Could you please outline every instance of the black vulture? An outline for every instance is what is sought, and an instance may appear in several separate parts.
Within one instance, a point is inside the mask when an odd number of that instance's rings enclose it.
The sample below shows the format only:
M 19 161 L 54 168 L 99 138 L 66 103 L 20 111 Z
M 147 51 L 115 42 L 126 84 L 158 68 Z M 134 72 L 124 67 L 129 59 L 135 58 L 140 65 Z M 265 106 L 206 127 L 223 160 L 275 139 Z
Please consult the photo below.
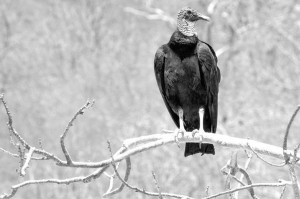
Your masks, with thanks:
M 154 67 L 156 78 L 160 92 L 167 108 L 173 120 L 178 128 L 178 133 L 184 134 L 186 130 L 195 133 L 199 130 L 202 131 L 215 133 L 217 126 L 218 102 L 218 97 L 219 83 L 221 78 L 219 69 L 217 66 L 217 58 L 212 46 L 198 39 L 194 26 L 196 21 L 201 20 L 209 21 L 209 18 L 190 8 L 186 7 L 179 11 L 177 19 L 177 29 L 172 35 L 168 43 L 160 47 L 155 54 Z M 184 157 L 198 153 L 215 154 L 215 150 L 213 145 L 208 143 L 186 143 Z

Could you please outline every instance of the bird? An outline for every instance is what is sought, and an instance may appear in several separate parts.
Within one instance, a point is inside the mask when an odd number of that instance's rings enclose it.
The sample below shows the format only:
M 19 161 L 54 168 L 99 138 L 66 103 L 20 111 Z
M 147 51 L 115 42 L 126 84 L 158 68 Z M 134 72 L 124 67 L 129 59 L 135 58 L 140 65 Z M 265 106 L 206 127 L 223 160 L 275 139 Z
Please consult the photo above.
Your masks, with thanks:
M 173 33 L 168 43 L 159 47 L 155 54 L 154 63 L 154 70 L 157 83 L 164 102 L 174 122 L 178 128 L 177 135 L 186 133 L 186 131 L 192 131 L 194 136 L 198 132 L 207 132 L 216 133 L 217 126 L 219 85 L 221 78 L 220 70 L 217 65 L 218 60 L 215 52 L 209 44 L 199 39 L 195 30 L 195 23 L 200 20 L 209 21 L 209 17 L 206 16 L 189 7 L 184 7 L 178 12 L 177 19 L 177 28 Z M 185 157 L 199 153 L 206 154 L 215 154 L 214 145 L 209 143 L 192 143 L 186 142 L 184 155 Z

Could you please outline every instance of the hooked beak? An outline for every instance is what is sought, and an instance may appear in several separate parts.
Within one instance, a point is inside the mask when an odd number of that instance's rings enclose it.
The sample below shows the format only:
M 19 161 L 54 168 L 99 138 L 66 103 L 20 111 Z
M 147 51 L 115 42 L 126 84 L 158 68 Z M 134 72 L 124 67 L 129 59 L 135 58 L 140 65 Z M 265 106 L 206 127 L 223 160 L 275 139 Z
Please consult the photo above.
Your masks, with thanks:
M 195 21 L 200 20 L 208 21 L 211 19 L 207 16 L 203 15 L 199 13 L 198 12 L 196 18 L 195 16 Z

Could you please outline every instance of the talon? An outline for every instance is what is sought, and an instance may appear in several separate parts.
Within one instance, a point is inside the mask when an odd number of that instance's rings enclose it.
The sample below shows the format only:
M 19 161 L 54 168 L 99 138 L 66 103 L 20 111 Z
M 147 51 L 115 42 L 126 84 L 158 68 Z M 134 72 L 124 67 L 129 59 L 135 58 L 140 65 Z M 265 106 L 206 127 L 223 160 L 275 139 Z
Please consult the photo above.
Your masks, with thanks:
M 194 129 L 192 132 L 192 137 L 194 137 L 196 133 L 199 133 L 199 130 L 198 129 Z
M 204 109 L 202 108 L 200 108 L 199 111 L 200 127 L 198 132 L 200 133 L 200 139 L 199 146 L 201 150 L 202 140 L 203 142 L 203 135 L 201 134 L 205 133 L 203 126 L 204 111 Z
M 185 131 L 186 133 L 185 129 L 177 129 L 176 132 L 175 141 L 179 148 L 180 148 L 179 141 L 180 138 L 184 137 Z
M 203 142 L 203 137 L 200 133 L 200 137 L 199 146 L 201 150 L 202 140 Z
M 184 135 L 186 132 L 184 128 L 183 113 L 183 111 L 180 107 L 178 111 L 179 119 L 179 129 L 175 130 L 178 132 L 176 132 L 175 141 L 180 149 L 179 142 L 179 138 L 178 140 L 180 133 L 181 135 L 180 139 L 181 138 L 185 136 Z

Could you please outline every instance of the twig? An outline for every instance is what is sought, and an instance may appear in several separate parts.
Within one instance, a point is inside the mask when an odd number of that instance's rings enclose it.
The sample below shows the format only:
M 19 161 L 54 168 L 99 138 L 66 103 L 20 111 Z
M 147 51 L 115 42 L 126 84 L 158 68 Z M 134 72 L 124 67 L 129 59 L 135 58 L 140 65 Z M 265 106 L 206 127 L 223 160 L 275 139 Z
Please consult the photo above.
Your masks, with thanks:
M 34 146 L 33 148 L 32 146 L 29 151 L 26 155 L 26 159 L 21 169 L 20 174 L 21 176 L 25 176 L 26 174 L 26 170 L 29 166 L 29 163 L 35 150 Z M 22 160 L 22 157 L 21 158 Z
M 19 189 L 25 186 L 36 184 L 47 184 L 51 183 L 58 184 L 66 184 L 66 185 L 77 182 L 81 182 L 85 183 L 90 181 L 91 179 L 95 179 L 99 177 L 104 172 L 107 167 L 104 167 L 87 176 L 83 176 L 71 178 L 63 179 L 49 179 L 33 180 L 29 180 L 16 185 L 12 186 L 12 190 L 10 194 L 6 194 L 0 195 L 0 199 L 7 199 L 11 198 L 16 194 Z
M 255 183 L 257 184 L 248 185 L 234 189 L 226 191 L 213 195 L 212 195 L 208 197 L 202 198 L 205 199 L 210 199 L 215 198 L 220 196 L 229 194 L 234 192 L 239 191 L 246 189 L 257 187 L 278 187 L 285 186 L 288 184 L 286 183 Z
M 289 123 L 288 123 L 284 138 L 283 145 L 283 151 L 285 162 L 288 163 L 288 162 L 290 159 L 290 158 L 286 152 L 287 148 L 287 142 L 290 129 L 291 126 L 297 114 L 300 109 L 300 104 L 294 112 L 290 120 L 289 119 Z
M 299 188 L 296 174 L 295 169 L 293 164 L 288 164 L 289 168 L 290 177 L 292 182 L 292 185 L 294 193 L 295 199 L 299 199 L 300 197 Z
M 73 117 L 69 122 L 63 134 L 61 135 L 60 140 L 61 147 L 67 161 L 67 165 L 72 164 L 72 160 L 65 146 L 65 141 L 64 141 L 66 136 L 69 131 L 70 127 L 74 125 L 73 124 L 76 119 L 78 115 L 82 115 L 83 114 L 85 109 L 87 109 L 93 105 L 94 103 L 94 101 L 90 102 L 91 101 L 87 101 L 85 105 L 78 110 Z
M 109 187 L 109 188 L 105 194 L 104 193 L 103 198 L 106 198 L 111 196 L 122 191 L 125 186 L 125 185 L 123 182 L 120 186 L 120 187 L 117 188 L 113 190 L 112 191 L 112 187 Z M 128 181 L 131 169 L 131 161 L 129 157 L 127 158 L 126 159 L 126 170 L 124 180 L 125 181 L 127 182 Z M 111 177 L 114 178 L 114 175 Z M 116 174 L 115 172 L 114 174 Z
M 146 195 L 153 196 L 159 196 L 159 193 L 145 191 L 144 189 L 141 189 L 133 186 L 129 184 L 121 177 L 116 168 L 116 163 L 113 156 L 109 140 L 108 142 L 108 146 L 111 156 L 111 160 L 112 158 L 111 164 L 116 174 L 116 175 L 125 186 L 132 190 L 134 190 L 136 192 L 142 193 Z M 190 199 L 194 199 L 188 196 L 174 194 L 168 193 L 161 193 L 162 196 L 177 198 L 181 199 L 183 198 Z
M 1 151 L 13 157 L 19 157 L 19 155 L 17 154 L 15 154 L 11 152 L 0 147 L 0 151 Z
M 252 185 L 252 182 L 249 175 L 246 171 L 247 170 L 245 170 L 241 168 L 239 168 L 239 172 L 246 178 L 247 182 L 248 185 Z M 253 187 L 252 187 L 248 189 L 250 194 L 253 199 L 256 199 L 257 197 L 256 198 L 255 193 Z
M 244 167 L 245 172 L 248 168 L 253 156 L 251 151 L 250 153 L 249 151 L 249 154 L 245 149 L 245 153 L 247 154 L 247 158 L 248 157 Z M 244 177 L 244 175 L 241 175 L 240 179 L 238 180 L 242 182 Z M 238 198 L 238 196 L 239 192 L 235 192 L 234 196 L 236 197 L 234 198 Z M 237 188 L 239 188 L 241 184 L 241 183 L 237 185 Z
M 297 152 L 299 148 L 297 146 L 296 149 L 294 151 L 293 160 L 289 160 L 292 158 L 287 154 L 286 149 L 287 151 L 287 142 L 290 129 L 291 126 L 297 114 L 300 109 L 300 104 L 294 112 L 288 124 L 285 134 L 283 144 L 283 153 L 286 165 L 287 164 L 288 164 L 290 177 L 292 182 L 292 185 L 294 193 L 295 199 L 300 199 L 300 192 L 297 178 L 295 170 L 295 165 L 298 161 L 298 159 Z
M 293 158 L 293 164 L 295 164 L 300 160 L 297 156 L 298 153 L 300 148 L 300 144 L 298 144 L 296 148 L 295 146 Z
M 279 199 L 283 199 L 284 194 L 287 186 L 284 186 L 284 187 L 281 192 L 280 197 Z
M 163 196 L 162 198 L 160 187 L 156 178 L 156 176 L 153 170 L 152 173 L 155 185 L 156 185 L 156 188 L 159 194 L 159 199 L 163 199 Z
M 228 174 L 226 180 L 225 184 L 225 188 L 226 190 L 230 190 L 231 188 L 231 180 L 232 176 L 235 176 L 238 170 L 237 157 L 237 151 L 233 151 L 231 155 L 231 160 L 230 158 L 229 164 L 225 165 L 227 166 L 225 167 L 229 169 L 229 176 Z M 234 195 L 233 194 L 229 194 L 230 199 L 235 199 Z
M 5 100 L 4 99 L 4 94 L 1 94 L 0 97 L 1 102 L 2 100 L 2 104 L 3 104 L 8 117 L 8 123 L 7 123 L 9 130 L 17 139 L 25 148 L 29 150 L 30 148 L 29 144 L 21 137 L 13 127 L 13 122 L 11 114 Z
M 282 167 L 286 165 L 286 163 L 284 162 L 280 164 L 276 164 L 269 162 L 262 157 L 255 151 L 252 149 L 250 145 L 249 146 L 250 150 L 261 160 L 266 163 L 272 166 L 277 167 Z
M 247 184 L 244 183 L 239 179 L 235 176 L 231 175 L 230 173 L 224 170 L 223 169 L 222 173 L 229 176 L 237 182 L 242 185 L 244 186 Z
M 231 190 L 231 179 L 233 179 L 235 180 L 242 185 L 245 186 L 245 184 L 235 176 L 237 172 L 239 172 L 246 178 L 248 186 L 252 184 L 250 177 L 246 171 L 238 166 L 237 159 L 237 151 L 234 151 L 231 156 L 231 157 L 230 161 L 220 170 L 225 174 L 227 174 L 227 178 L 225 184 L 225 189 L 230 190 Z M 253 188 L 249 188 L 249 192 L 252 197 L 252 198 L 256 199 L 256 197 Z M 238 195 L 233 193 L 230 193 L 229 196 L 231 199 L 235 199 L 238 198 Z M 225 171 L 226 168 L 229 169 L 229 172 Z
M 0 151 L 1 151 L 13 157 L 20 158 L 18 157 L 22 157 L 21 156 L 17 154 L 11 152 L 0 147 Z M 48 160 L 48 158 L 44 157 L 33 157 L 30 159 L 35 160 Z M 18 150 L 19 154 L 20 154 L 19 149 Z
M 16 154 L 16 156 L 20 158 L 19 161 L 19 165 L 18 172 L 20 175 L 21 177 L 22 175 L 22 173 L 21 173 L 23 165 L 24 165 L 24 152 L 19 144 L 16 145 L 18 150 L 19 155 Z

